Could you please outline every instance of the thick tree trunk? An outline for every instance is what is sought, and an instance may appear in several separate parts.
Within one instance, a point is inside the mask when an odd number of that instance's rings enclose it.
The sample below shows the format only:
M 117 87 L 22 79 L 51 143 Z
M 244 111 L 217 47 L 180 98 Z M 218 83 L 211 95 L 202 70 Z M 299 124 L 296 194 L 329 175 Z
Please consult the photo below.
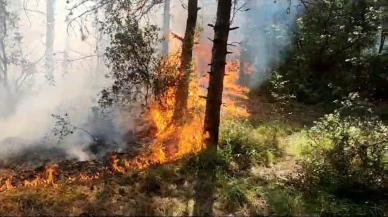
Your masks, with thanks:
M 187 109 L 189 93 L 189 89 L 190 77 L 192 70 L 192 60 L 194 43 L 195 37 L 195 32 L 197 23 L 198 9 L 199 11 L 198 4 L 198 0 L 188 0 L 188 15 L 185 34 L 182 46 L 181 60 L 180 71 L 180 77 L 178 83 L 177 92 L 175 102 L 174 120 L 179 121 Z
M 199 158 L 199 165 L 197 173 L 197 180 L 195 186 L 195 198 L 196 202 L 194 206 L 194 216 L 214 216 L 213 207 L 215 197 L 216 175 L 217 153 L 220 119 L 220 111 L 222 102 L 223 82 L 225 74 L 228 39 L 229 36 L 232 0 L 218 0 L 217 19 L 214 28 L 215 33 L 213 43 L 211 66 L 208 91 L 206 103 L 206 107 L 204 127 L 205 134 L 207 135 L 206 142 L 209 148 L 201 154 Z
M 170 16 L 171 4 L 170 0 L 165 0 L 164 5 L 163 25 L 163 35 L 165 38 L 162 43 L 162 54 L 164 55 L 168 55 L 169 51 L 169 42 L 170 26 L 170 22 L 171 14 Z
M 55 0 L 47 0 L 46 7 L 47 5 L 46 12 L 47 15 L 46 20 L 46 50 L 45 54 L 46 58 L 46 77 L 50 83 L 54 83 L 54 50 L 55 30 Z
M 225 74 L 227 50 L 230 27 L 232 0 L 218 0 L 217 19 L 214 28 L 215 35 L 214 35 L 212 55 L 209 83 L 208 92 L 206 102 L 206 110 L 205 115 L 204 130 L 207 137 L 206 142 L 208 146 L 217 146 L 219 138 L 220 113 L 222 102 L 223 86 L 223 82 Z

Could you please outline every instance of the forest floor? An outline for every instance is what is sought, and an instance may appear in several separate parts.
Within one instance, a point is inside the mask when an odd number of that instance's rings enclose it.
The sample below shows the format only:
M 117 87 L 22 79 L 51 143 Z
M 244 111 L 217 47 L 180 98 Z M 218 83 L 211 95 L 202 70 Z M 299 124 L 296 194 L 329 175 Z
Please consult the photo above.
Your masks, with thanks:
M 296 105 L 289 109 L 283 108 L 261 96 L 254 96 L 250 108 L 251 116 L 249 122 L 253 123 L 246 126 L 246 122 L 239 120 L 224 120 L 221 137 L 221 141 L 233 141 L 233 131 L 238 125 L 237 138 L 242 133 L 246 134 L 244 138 L 261 147 L 256 155 L 257 161 L 253 162 L 250 157 L 242 155 L 231 155 L 228 148 L 222 147 L 220 152 L 227 165 L 222 164 L 217 172 L 216 190 L 213 195 L 215 199 L 213 209 L 216 216 L 309 216 L 314 215 L 325 216 L 352 216 L 361 214 L 368 216 L 379 216 L 381 212 L 388 213 L 382 201 L 367 204 L 356 202 L 346 198 L 338 198 L 318 190 L 318 195 L 310 198 L 293 186 L 292 182 L 299 173 L 298 160 L 306 141 L 305 128 L 310 125 L 324 113 L 317 108 Z M 66 180 L 59 180 L 55 184 L 35 187 L 22 187 L 0 192 L 0 216 L 29 215 L 77 216 L 82 215 L 98 216 L 109 215 L 142 216 L 146 215 L 157 216 L 183 216 L 192 215 L 195 204 L 196 163 L 198 159 L 193 155 L 177 162 L 156 166 L 140 171 L 130 171 L 122 174 L 116 173 L 108 173 L 92 180 L 78 180 L 70 182 Z

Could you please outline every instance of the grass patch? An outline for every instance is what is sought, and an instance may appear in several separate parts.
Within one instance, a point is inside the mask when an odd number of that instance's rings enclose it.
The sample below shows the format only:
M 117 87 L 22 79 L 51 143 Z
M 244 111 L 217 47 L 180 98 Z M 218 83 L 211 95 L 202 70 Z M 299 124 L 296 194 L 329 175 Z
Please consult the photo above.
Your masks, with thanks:
M 220 140 L 220 154 L 228 161 L 234 161 L 239 165 L 239 169 L 246 169 L 253 165 L 258 164 L 270 166 L 273 163 L 284 154 L 283 150 L 280 146 L 285 137 L 291 132 L 287 127 L 278 123 L 273 123 L 256 127 L 246 120 L 224 120 L 221 127 Z

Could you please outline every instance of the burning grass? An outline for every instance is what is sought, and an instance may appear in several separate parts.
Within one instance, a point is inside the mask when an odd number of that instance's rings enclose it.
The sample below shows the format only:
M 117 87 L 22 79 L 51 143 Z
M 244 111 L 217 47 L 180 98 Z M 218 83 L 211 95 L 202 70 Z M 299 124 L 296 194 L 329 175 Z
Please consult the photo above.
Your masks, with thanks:
M 208 77 L 193 75 L 189 87 L 189 99 L 187 112 L 184 118 L 184 123 L 176 123 L 172 121 L 175 108 L 175 88 L 172 87 L 166 90 L 161 99 L 156 100 L 150 104 L 149 109 L 144 118 L 155 127 L 154 140 L 145 150 L 134 157 L 113 154 L 107 157 L 109 163 L 99 164 L 94 161 L 73 163 L 69 162 L 63 162 L 59 164 L 47 164 L 41 168 L 24 171 L 13 171 L 13 174 L 0 176 L 0 192 L 20 187 L 55 186 L 57 181 L 64 180 L 68 182 L 85 181 L 90 181 L 98 179 L 102 176 L 113 173 L 124 173 L 134 170 L 142 170 L 153 166 L 177 161 L 189 155 L 194 155 L 200 152 L 206 147 L 204 141 L 203 127 L 205 104 L 204 96 L 206 92 L 204 87 L 207 82 Z M 248 89 L 238 85 L 239 66 L 239 62 L 232 61 L 227 64 L 227 70 L 225 80 L 225 86 L 224 103 L 222 109 L 222 115 L 229 117 L 248 117 L 248 113 L 245 106 L 246 105 Z M 177 62 L 178 55 L 172 55 L 173 62 Z M 88 171 L 83 171 L 84 168 L 79 167 L 82 163 Z
M 82 182 L 95 180 L 104 175 L 113 173 L 115 171 L 109 166 L 97 161 L 86 161 L 82 162 L 74 161 L 64 161 L 57 164 L 47 164 L 43 166 L 35 168 L 28 168 L 9 171 L 2 171 L 0 177 L 0 192 L 10 190 L 17 188 L 57 187 L 56 183 L 62 181 L 71 183 L 80 181 Z
M 30 171 L 15 172 L 6 174 L 14 177 L 10 182 L 15 188 L 0 193 L 0 215 L 59 215 L 79 216 L 83 214 L 92 215 L 115 215 L 136 216 L 140 215 L 165 216 L 191 216 L 195 202 L 194 189 L 197 178 L 194 171 L 198 165 L 195 157 L 186 157 L 173 163 L 160 165 L 150 165 L 145 169 L 127 169 L 126 162 L 135 159 L 127 154 L 112 154 L 103 161 L 91 161 L 85 162 L 67 161 L 56 164 L 54 174 L 54 185 L 48 183 L 33 187 L 25 187 L 16 183 L 22 183 L 24 178 L 34 179 L 34 174 L 47 180 L 46 166 Z M 280 156 L 272 165 L 262 164 L 253 164 L 249 167 L 245 166 L 242 158 L 248 157 L 266 161 L 260 156 L 253 156 L 251 151 L 246 152 L 236 149 L 236 144 L 249 142 L 248 146 L 258 147 L 257 152 L 265 153 L 265 145 L 274 144 L 280 142 L 279 148 L 286 148 L 291 144 L 295 134 L 299 129 L 273 123 L 266 126 L 247 126 L 243 122 L 233 119 L 233 124 L 223 122 L 222 141 L 227 141 L 231 143 L 231 150 L 227 150 L 228 146 L 220 146 L 219 155 L 229 151 L 233 156 L 218 156 L 223 158 L 227 157 L 217 169 L 216 198 L 214 208 L 216 216 L 234 215 L 239 216 L 306 215 L 304 216 L 318 215 L 323 212 L 328 215 L 342 216 L 351 213 L 362 213 L 369 216 L 378 216 L 384 204 L 357 204 L 337 198 L 332 195 L 319 194 L 317 198 L 306 198 L 303 193 L 290 184 L 289 175 L 295 175 L 295 159 L 289 156 Z M 142 153 L 146 157 L 152 153 L 150 149 Z

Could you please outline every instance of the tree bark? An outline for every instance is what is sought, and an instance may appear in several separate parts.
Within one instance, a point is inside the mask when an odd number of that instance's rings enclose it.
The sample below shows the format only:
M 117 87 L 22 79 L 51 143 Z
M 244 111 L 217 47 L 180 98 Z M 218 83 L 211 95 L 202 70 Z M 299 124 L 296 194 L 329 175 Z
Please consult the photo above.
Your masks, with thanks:
M 197 176 L 197 180 L 195 186 L 195 195 L 194 216 L 214 216 L 213 209 L 215 198 L 217 160 L 217 150 L 219 134 L 220 117 L 221 103 L 222 105 L 223 82 L 225 74 L 227 50 L 230 27 L 232 0 L 218 0 L 217 19 L 214 28 L 215 36 L 214 34 L 213 44 L 211 66 L 208 91 L 206 103 L 206 107 L 204 129 L 206 136 L 206 143 L 208 147 L 199 157 Z
M 162 43 L 162 54 L 164 55 L 168 55 L 169 51 L 169 42 L 170 26 L 170 22 L 171 14 L 170 16 L 171 4 L 171 0 L 165 0 L 164 5 L 163 25 L 163 35 L 165 38 Z
M 189 90 L 190 76 L 192 72 L 192 60 L 194 43 L 195 37 L 195 32 L 197 23 L 198 9 L 199 11 L 198 4 L 198 0 L 188 0 L 188 17 L 187 19 L 185 35 L 183 40 L 180 63 L 180 75 L 178 83 L 176 96 L 175 103 L 174 120 L 179 121 L 185 112 L 187 108 L 189 94 Z
M 54 83 L 54 50 L 55 30 L 55 0 L 47 0 L 46 7 L 46 50 L 45 54 L 46 58 L 46 77 L 50 83 Z
M 206 102 L 206 106 L 204 128 L 206 137 L 206 145 L 218 147 L 220 119 L 220 113 L 222 102 L 223 86 L 223 82 L 225 74 L 227 50 L 230 27 L 232 0 L 218 0 L 218 4 L 216 24 L 213 28 L 215 33 L 213 43 L 211 66 L 208 91 Z

